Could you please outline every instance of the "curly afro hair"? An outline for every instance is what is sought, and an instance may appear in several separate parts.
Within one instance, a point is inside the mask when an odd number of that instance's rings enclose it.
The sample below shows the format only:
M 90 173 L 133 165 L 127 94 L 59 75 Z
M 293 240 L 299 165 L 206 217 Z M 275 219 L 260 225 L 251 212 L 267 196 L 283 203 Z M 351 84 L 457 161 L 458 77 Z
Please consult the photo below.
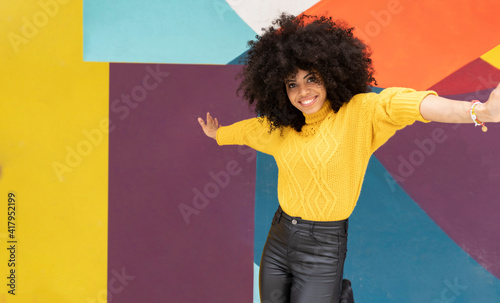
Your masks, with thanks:
M 373 74 L 372 61 L 370 57 L 371 53 L 367 46 L 352 34 L 353 29 L 342 22 L 333 21 L 332 18 L 303 15 L 296 17 L 292 15 L 283 14 L 267 28 L 261 36 L 256 36 L 256 40 L 247 42 L 250 48 L 244 61 L 245 66 L 241 74 L 242 80 L 237 92 L 243 92 L 243 96 L 251 105 L 255 102 L 255 110 L 258 115 L 268 118 L 271 124 L 271 130 L 280 129 L 289 125 L 299 132 L 305 123 L 305 117 L 299 110 L 292 105 L 288 98 L 284 81 L 287 77 L 296 73 L 298 69 L 317 72 L 322 80 L 327 93 L 327 101 L 336 113 L 344 103 L 348 103 L 355 94 L 368 92 L 372 83 L 376 84 Z

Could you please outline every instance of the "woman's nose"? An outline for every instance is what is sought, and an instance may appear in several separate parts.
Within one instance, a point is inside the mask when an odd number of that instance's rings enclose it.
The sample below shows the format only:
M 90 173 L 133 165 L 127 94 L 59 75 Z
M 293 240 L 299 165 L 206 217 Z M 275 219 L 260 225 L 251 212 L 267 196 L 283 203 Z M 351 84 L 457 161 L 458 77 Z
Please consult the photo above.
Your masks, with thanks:
M 310 92 L 310 88 L 306 85 L 301 85 L 300 88 L 299 92 L 301 97 L 303 97 L 308 96 Z

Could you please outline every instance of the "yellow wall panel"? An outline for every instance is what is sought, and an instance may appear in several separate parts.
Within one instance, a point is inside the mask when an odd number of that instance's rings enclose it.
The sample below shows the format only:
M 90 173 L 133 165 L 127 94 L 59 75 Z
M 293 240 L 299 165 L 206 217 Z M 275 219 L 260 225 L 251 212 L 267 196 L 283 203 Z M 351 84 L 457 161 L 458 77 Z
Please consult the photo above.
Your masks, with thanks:
M 107 271 L 107 212 L 108 136 L 107 132 L 109 71 L 109 64 L 83 62 L 82 19 L 82 1 L 57 0 L 21 1 L 3 1 L 0 5 L 0 87 L 0 204 L 0 274 L 0 302 L 105 302 Z M 11 234 L 7 228 L 8 195 L 11 191 L 15 196 L 15 217 L 10 217 L 10 222 L 15 223 L 15 231 Z M 8 293 L 10 269 L 15 269 L 15 295 Z M 10 253 L 7 248 L 15 244 L 15 266 L 9 266 Z M 17 243 L 7 243 L 11 239 Z
M 500 69 L 500 45 L 498 45 L 498 46 L 491 50 L 485 54 L 481 56 L 481 58 L 490 64 Z

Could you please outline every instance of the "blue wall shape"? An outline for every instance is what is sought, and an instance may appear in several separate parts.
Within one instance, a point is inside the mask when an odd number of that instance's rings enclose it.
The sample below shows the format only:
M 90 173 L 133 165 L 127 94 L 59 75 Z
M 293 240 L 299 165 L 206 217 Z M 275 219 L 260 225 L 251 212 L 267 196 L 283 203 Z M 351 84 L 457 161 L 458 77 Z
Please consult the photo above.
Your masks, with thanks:
M 205 1 L 201 0 L 170 1 L 158 0 L 150 0 L 143 2 L 131 0 L 116 1 L 110 0 L 85 0 L 83 24 L 84 32 L 84 61 L 163 63 L 214 64 L 225 64 L 244 52 L 248 41 L 254 38 L 255 33 L 234 11 L 224 0 Z
M 500 281 L 469 256 L 444 233 L 411 198 L 393 181 L 388 173 L 373 155 L 368 167 L 358 205 L 350 218 L 348 254 L 345 266 L 345 277 L 352 281 L 356 301 L 361 302 L 383 303 L 394 302 L 416 303 L 429 302 L 433 303 L 448 302 L 500 302 Z M 277 207 L 277 170 L 274 159 L 270 156 L 258 153 L 257 166 L 254 260 L 259 266 L 262 250 L 273 215 Z
M 272 156 L 259 152 L 257 152 L 256 170 L 255 213 L 254 253 L 254 263 L 259 266 L 261 261 L 262 251 L 264 247 L 268 232 L 271 226 L 272 219 L 279 205 L 277 194 L 277 181 L 278 169 L 275 161 Z
M 226 64 L 231 65 L 242 65 L 244 60 L 247 58 L 248 54 L 248 50 L 247 50 L 241 54 L 240 55 L 229 62 Z

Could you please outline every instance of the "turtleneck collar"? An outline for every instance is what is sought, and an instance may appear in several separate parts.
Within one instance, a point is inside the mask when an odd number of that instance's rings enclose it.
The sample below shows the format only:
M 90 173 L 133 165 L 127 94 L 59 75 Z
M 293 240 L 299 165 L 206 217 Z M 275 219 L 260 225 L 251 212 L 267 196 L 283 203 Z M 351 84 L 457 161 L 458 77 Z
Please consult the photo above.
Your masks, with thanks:
M 305 123 L 307 124 L 311 124 L 319 122 L 325 119 L 329 113 L 333 111 L 328 101 L 325 101 L 321 109 L 317 112 L 313 114 L 304 114 L 305 118 Z

